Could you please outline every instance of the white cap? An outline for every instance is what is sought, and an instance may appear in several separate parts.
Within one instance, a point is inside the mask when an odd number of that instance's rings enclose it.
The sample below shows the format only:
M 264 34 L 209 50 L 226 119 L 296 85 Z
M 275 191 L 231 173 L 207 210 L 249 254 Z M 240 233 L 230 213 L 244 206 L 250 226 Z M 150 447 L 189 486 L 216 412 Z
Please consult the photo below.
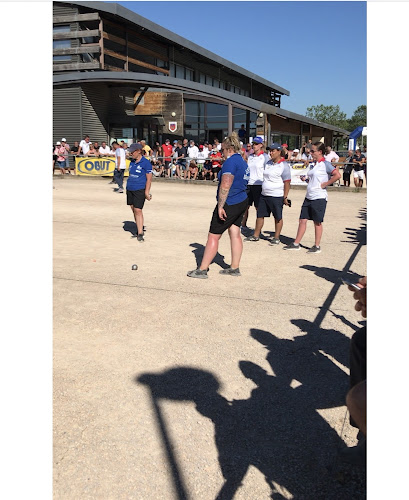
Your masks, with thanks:
M 56 143 L 57 146 L 62 144 L 58 141 Z
M 294 149 L 293 152 L 297 152 L 298 154 L 299 150 L 300 149 Z
M 61 142 L 66 142 L 66 140 L 67 139 L 63 138 L 62 137 Z

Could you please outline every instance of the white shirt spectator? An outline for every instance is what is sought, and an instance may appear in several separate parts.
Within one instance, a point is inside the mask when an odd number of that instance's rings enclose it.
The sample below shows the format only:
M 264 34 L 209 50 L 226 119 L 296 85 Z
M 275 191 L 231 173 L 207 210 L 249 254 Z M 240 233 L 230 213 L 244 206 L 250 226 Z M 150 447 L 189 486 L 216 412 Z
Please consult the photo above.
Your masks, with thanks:
M 111 149 L 107 144 L 104 149 L 104 147 L 100 146 L 98 150 L 100 154 L 106 155 L 110 155 L 112 154 Z
M 120 169 L 125 169 L 126 167 L 125 154 L 125 150 L 121 147 L 120 147 L 115 150 L 115 157 L 116 169 L 118 166 L 118 157 L 120 157 Z
M 88 154 L 90 148 L 91 142 L 87 142 L 84 140 L 82 140 L 79 146 L 81 150 L 83 155 L 87 155 L 87 152 Z
M 199 151 L 197 157 L 198 158 L 197 163 L 200 164 L 204 164 L 206 159 L 208 158 L 208 150 L 203 148 L 203 150 Z
M 192 159 L 196 159 L 198 156 L 199 150 L 197 146 L 195 145 L 193 146 L 189 146 L 188 149 L 188 157 Z
M 336 160 L 334 161 L 337 162 L 339 161 L 339 156 L 335 153 L 336 152 L 331 150 L 329 154 L 325 155 L 324 156 L 325 160 L 329 162 L 332 162 L 332 160 Z

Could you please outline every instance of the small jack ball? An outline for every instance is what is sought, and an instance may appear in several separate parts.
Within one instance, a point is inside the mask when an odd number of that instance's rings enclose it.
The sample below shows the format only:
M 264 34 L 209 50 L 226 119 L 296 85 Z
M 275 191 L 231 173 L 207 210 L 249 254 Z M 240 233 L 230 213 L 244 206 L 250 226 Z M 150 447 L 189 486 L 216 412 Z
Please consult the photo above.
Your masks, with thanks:
M 135 264 L 133 265 L 132 266 L 132 270 L 137 270 L 138 268 L 139 267 Z

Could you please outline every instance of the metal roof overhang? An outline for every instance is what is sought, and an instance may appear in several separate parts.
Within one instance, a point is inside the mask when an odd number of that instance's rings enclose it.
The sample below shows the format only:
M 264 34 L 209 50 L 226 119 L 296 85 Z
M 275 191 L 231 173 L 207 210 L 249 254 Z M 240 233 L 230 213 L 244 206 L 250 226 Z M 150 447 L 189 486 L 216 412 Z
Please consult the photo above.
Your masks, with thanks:
M 127 86 L 131 85 L 135 86 L 158 87 L 171 89 L 219 99 L 228 103 L 236 104 L 257 113 L 261 112 L 285 118 L 293 119 L 303 123 L 307 123 L 333 131 L 339 132 L 344 135 L 349 135 L 348 131 L 312 119 L 244 96 L 203 84 L 182 79 L 159 75 L 155 75 L 146 73 L 124 72 L 92 71 L 94 72 L 81 72 L 58 74 L 53 76 L 53 82 L 55 87 L 59 87 L 67 85 L 85 83 L 112 83 Z
M 98 1 L 86 2 L 68 2 L 73 5 L 77 5 L 110 14 L 121 18 L 131 24 L 135 24 L 158 35 L 163 38 L 192 51 L 218 64 L 234 71 L 244 76 L 262 84 L 285 95 L 290 96 L 290 91 L 281 87 L 276 84 L 265 79 L 233 63 L 174 33 L 116 3 L 110 3 Z

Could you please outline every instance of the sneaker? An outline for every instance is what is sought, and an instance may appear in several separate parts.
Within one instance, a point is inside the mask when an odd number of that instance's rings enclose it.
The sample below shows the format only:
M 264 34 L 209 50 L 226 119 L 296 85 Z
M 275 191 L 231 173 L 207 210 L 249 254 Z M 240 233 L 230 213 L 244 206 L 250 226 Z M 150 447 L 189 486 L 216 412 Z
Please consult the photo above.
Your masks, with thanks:
M 300 248 L 300 244 L 296 245 L 293 243 L 290 244 L 283 247 L 284 250 L 299 250 Z
M 321 248 L 314 245 L 314 246 L 310 248 L 307 252 L 308 253 L 319 253 L 321 252 Z
M 252 241 L 254 242 L 259 241 L 259 237 L 256 237 L 252 235 L 253 236 L 251 236 L 244 238 L 244 241 Z
M 207 270 L 200 270 L 198 267 L 197 269 L 190 271 L 187 274 L 188 277 L 203 279 L 208 279 Z
M 119 188 L 117 192 L 119 193 L 123 193 L 124 192 L 122 188 Z
M 269 245 L 273 246 L 276 245 L 280 244 L 280 240 L 276 238 L 272 238 L 270 241 Z
M 137 237 L 137 241 L 142 242 L 144 242 L 144 239 L 143 234 L 138 234 Z
M 241 276 L 241 274 L 239 268 L 233 269 L 230 267 L 228 268 L 219 270 L 219 274 L 234 276 Z

